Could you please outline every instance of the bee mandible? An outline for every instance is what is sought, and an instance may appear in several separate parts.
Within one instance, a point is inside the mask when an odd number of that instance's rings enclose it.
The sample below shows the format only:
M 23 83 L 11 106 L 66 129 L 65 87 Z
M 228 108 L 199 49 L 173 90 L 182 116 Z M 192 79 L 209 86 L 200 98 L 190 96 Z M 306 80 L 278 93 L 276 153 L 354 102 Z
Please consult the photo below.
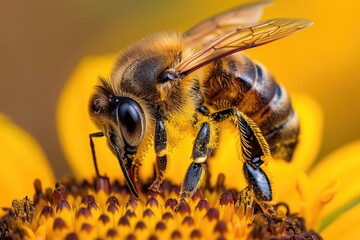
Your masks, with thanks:
M 180 127 L 182 123 L 178 121 L 179 116 L 192 124 L 197 132 L 193 145 L 190 164 L 185 175 L 180 192 L 180 201 L 185 201 L 191 197 L 199 187 L 205 173 L 208 159 L 216 149 L 220 122 L 231 120 L 241 142 L 241 160 L 245 177 L 257 200 L 261 202 L 273 200 L 271 182 L 262 167 L 272 157 L 290 160 L 298 140 L 299 124 L 297 116 L 291 105 L 290 99 L 285 89 L 279 85 L 265 67 L 253 61 L 240 51 L 260 46 L 287 36 L 313 24 L 310 20 L 281 18 L 258 22 L 263 9 L 269 2 L 263 1 L 238 7 L 215 16 L 198 24 L 183 34 L 173 33 L 161 33 L 150 36 L 125 49 L 119 56 L 108 80 L 101 78 L 89 103 L 90 116 L 101 132 L 90 134 L 90 142 L 97 175 L 99 175 L 94 149 L 93 137 L 105 136 L 110 148 L 117 158 L 130 191 L 136 198 L 140 197 L 136 185 L 138 168 L 141 162 L 138 155 L 138 150 L 145 147 L 145 142 L 152 141 L 156 155 L 155 166 L 155 180 L 148 189 L 158 192 L 168 167 L 168 141 L 172 136 L 168 135 L 167 126 Z

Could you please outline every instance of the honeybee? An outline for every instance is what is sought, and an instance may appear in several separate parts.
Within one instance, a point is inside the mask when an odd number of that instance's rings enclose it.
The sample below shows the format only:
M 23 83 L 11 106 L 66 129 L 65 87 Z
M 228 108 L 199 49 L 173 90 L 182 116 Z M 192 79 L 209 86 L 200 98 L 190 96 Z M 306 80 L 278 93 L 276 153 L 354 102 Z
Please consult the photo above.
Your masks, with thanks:
M 124 50 L 119 56 L 108 80 L 101 78 L 89 103 L 90 116 L 101 132 L 89 134 L 96 172 L 99 176 L 94 148 L 93 137 L 106 136 L 109 147 L 117 158 L 130 191 L 136 198 L 140 197 L 136 184 L 136 176 L 141 160 L 138 154 L 138 150 L 145 147 L 145 142 L 152 142 L 156 153 L 155 168 L 156 177 L 149 189 L 157 192 L 164 179 L 168 164 L 168 135 L 167 126 L 179 129 L 184 122 L 191 123 L 197 133 L 194 141 L 190 164 L 183 181 L 180 193 L 180 201 L 186 201 L 198 189 L 206 170 L 207 160 L 216 149 L 220 122 L 231 120 L 240 140 L 242 168 L 249 187 L 259 202 L 271 201 L 273 197 L 271 183 L 266 173 L 261 166 L 272 157 L 290 160 L 298 140 L 299 124 L 297 116 L 291 105 L 290 99 L 285 89 L 279 85 L 265 67 L 253 61 L 240 51 L 256 47 L 280 39 L 311 25 L 311 20 L 280 18 L 258 22 L 263 9 L 269 2 L 263 1 L 235 8 L 215 16 L 198 24 L 183 34 L 173 33 L 161 33 L 149 36 Z

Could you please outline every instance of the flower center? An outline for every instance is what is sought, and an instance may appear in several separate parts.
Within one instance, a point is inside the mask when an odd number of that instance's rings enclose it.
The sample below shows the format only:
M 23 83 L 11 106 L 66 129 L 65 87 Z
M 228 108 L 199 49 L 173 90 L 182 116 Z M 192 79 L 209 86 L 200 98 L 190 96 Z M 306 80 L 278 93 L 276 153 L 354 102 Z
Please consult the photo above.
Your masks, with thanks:
M 191 199 L 178 205 L 178 195 L 181 187 L 165 181 L 161 187 L 161 193 L 156 193 L 147 190 L 148 184 L 144 183 L 140 200 L 135 200 L 129 192 L 127 186 L 120 183 L 116 180 L 111 183 L 107 177 L 99 177 L 91 181 L 85 181 L 79 182 L 73 179 L 67 179 L 56 185 L 54 189 L 43 190 L 39 180 L 35 180 L 35 194 L 33 200 L 27 197 L 21 200 L 14 200 L 11 209 L 7 209 L 7 214 L 1 218 L 1 239 L 8 237 L 14 239 L 18 239 L 42 237 L 48 239 L 56 237 L 62 237 L 66 239 L 115 238 L 120 237 L 127 239 L 224 239 L 269 239 L 299 237 L 317 239 L 321 238 L 318 234 L 312 231 L 307 231 L 304 220 L 297 215 L 291 213 L 286 203 L 279 203 L 274 205 L 257 202 L 251 189 L 247 188 L 240 192 L 232 189 L 226 189 L 222 183 L 224 176 L 220 174 L 218 184 L 214 187 L 207 183 L 203 189 L 196 192 Z

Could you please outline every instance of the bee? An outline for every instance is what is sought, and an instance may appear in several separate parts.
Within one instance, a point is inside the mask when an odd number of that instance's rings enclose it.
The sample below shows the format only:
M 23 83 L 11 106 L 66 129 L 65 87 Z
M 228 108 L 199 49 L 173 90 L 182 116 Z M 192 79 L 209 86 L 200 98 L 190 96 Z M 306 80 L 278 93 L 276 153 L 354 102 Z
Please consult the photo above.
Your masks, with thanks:
M 263 202 L 273 200 L 271 183 L 266 173 L 261 166 L 267 163 L 271 156 L 290 160 L 298 141 L 299 129 L 299 122 L 288 95 L 283 86 L 279 85 L 265 67 L 247 57 L 242 51 L 263 45 L 287 36 L 311 25 L 310 20 L 281 18 L 258 22 L 263 9 L 269 2 L 263 1 L 240 6 L 222 13 L 200 23 L 183 34 L 173 33 L 163 33 L 155 34 L 143 39 L 124 50 L 117 59 L 109 80 L 101 78 L 89 102 L 90 116 L 101 132 L 90 134 L 90 141 L 96 173 L 99 176 L 93 138 L 105 136 L 111 150 L 117 158 L 130 191 L 135 198 L 140 198 L 136 185 L 138 168 L 140 164 L 139 149 L 146 148 L 147 143 L 152 142 L 156 153 L 155 166 L 155 179 L 148 189 L 158 192 L 168 167 L 168 141 L 172 136 L 168 134 L 167 127 L 180 128 L 186 123 L 190 123 L 196 133 L 191 156 L 192 160 L 185 175 L 180 192 L 180 201 L 186 201 L 195 193 L 204 177 L 208 160 L 216 149 L 221 121 L 231 121 L 240 140 L 242 170 L 249 186 L 258 201 Z

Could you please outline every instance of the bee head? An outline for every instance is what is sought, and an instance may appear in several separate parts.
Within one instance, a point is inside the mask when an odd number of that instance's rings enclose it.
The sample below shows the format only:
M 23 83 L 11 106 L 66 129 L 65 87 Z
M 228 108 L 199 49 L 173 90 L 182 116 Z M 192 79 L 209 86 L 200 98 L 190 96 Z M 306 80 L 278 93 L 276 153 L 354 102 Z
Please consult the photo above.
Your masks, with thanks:
M 91 117 L 94 122 L 104 133 L 109 139 L 111 135 L 115 135 L 116 140 L 118 147 L 122 148 L 129 147 L 135 148 L 141 143 L 144 137 L 146 121 L 143 109 L 135 97 L 133 97 L 128 94 L 123 94 L 123 96 L 115 96 L 111 88 L 105 80 L 101 80 L 101 84 L 97 88 L 95 93 L 90 100 L 89 112 Z
M 94 122 L 102 131 L 107 138 L 109 147 L 116 156 L 119 162 L 120 166 L 130 190 L 135 197 L 139 197 L 134 184 L 134 177 L 131 172 L 133 155 L 135 154 L 144 137 L 145 133 L 146 119 L 143 109 L 136 99 L 130 96 L 114 96 L 106 84 L 102 84 L 98 88 L 95 94 L 91 97 L 89 109 L 91 118 Z

